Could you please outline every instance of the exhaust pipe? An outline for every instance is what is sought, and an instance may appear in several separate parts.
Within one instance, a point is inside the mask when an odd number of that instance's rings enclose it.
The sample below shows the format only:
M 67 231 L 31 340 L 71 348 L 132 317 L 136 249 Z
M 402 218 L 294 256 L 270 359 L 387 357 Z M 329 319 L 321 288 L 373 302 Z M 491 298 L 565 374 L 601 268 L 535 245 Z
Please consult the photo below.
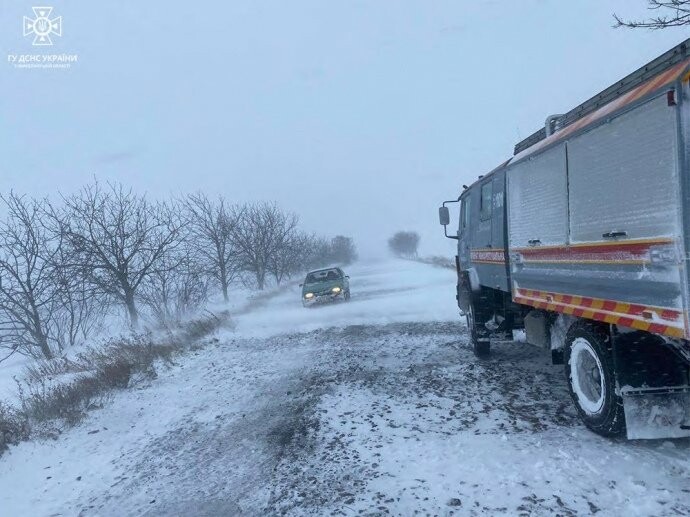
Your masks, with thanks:
M 561 128 L 558 123 L 563 114 L 553 114 L 546 118 L 545 124 L 546 138 L 553 134 L 557 130 Z

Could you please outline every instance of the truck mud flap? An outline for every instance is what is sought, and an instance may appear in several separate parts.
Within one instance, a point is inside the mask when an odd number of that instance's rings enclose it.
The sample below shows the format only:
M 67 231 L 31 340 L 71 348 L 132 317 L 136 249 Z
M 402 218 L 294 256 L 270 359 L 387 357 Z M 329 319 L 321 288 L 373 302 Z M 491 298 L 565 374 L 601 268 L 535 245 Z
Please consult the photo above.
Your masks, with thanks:
M 457 292 L 456 297 L 459 309 L 465 314 L 469 309 L 470 303 L 473 293 L 468 271 L 460 271 L 458 275 Z
M 630 332 L 614 335 L 613 348 L 617 382 L 623 402 L 628 439 L 650 439 L 690 437 L 690 386 L 689 382 L 690 364 L 687 359 L 661 337 L 642 332 Z
M 674 388 L 623 389 L 621 393 L 623 401 L 626 422 L 627 438 L 632 439 L 682 438 L 690 436 L 690 387 Z

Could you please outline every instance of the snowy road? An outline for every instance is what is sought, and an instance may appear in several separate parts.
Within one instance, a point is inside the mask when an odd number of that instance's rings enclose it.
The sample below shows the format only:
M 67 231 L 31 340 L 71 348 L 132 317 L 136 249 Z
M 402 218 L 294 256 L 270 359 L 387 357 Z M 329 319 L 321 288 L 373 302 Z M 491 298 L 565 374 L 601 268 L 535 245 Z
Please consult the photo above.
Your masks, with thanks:
M 548 353 L 521 343 L 496 344 L 491 360 L 475 361 L 454 307 L 454 272 L 405 261 L 351 268 L 352 302 L 303 310 L 296 287 L 239 317 L 236 331 L 217 336 L 218 340 L 184 358 L 146 385 L 117 394 L 106 408 L 93 412 L 86 422 L 50 443 L 23 443 L 0 459 L 0 515 L 224 515 L 323 514 L 546 515 L 675 515 L 690 514 L 690 441 L 642 442 L 610 441 L 589 433 L 577 420 L 566 391 L 561 367 L 550 365 Z

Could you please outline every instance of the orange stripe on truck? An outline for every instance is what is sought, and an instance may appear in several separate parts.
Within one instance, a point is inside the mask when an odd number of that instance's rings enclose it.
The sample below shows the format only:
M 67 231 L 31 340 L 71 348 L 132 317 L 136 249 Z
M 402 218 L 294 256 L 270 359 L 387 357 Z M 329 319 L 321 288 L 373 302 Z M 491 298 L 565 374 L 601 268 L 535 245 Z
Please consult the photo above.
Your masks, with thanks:
M 594 298 L 558 293 L 519 288 L 515 288 L 513 292 L 513 298 L 515 302 L 541 309 L 622 326 L 675 338 L 687 338 L 686 327 L 687 318 L 685 313 L 677 309 L 643 305 L 619 301 Z
M 656 246 L 673 245 L 674 239 L 663 238 L 659 239 L 644 239 L 615 242 L 594 242 L 555 246 L 517 247 L 509 250 L 520 255 L 520 260 L 525 263 L 537 263 L 541 264 L 556 263 L 589 264 L 618 264 L 641 265 L 651 263 L 651 252 Z

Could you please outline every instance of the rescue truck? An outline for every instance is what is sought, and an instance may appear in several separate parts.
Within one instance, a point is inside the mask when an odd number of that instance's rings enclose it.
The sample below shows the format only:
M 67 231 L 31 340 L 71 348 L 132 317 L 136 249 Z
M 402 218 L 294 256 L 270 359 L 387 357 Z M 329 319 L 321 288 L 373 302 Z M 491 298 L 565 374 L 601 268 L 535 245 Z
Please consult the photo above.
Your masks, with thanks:
M 493 340 L 510 339 L 513 331 L 523 329 L 528 343 L 550 349 L 553 364 L 563 364 L 570 395 L 585 426 L 606 437 L 625 433 L 630 438 L 690 437 L 690 326 L 688 322 L 690 287 L 690 97 L 690 38 L 566 113 L 547 116 L 544 127 L 516 145 L 513 157 L 464 188 L 458 198 L 443 203 L 438 212 L 446 237 L 457 240 L 457 303 L 466 320 L 475 355 L 488 356 Z M 457 232 L 448 233 L 450 203 L 460 203 Z

